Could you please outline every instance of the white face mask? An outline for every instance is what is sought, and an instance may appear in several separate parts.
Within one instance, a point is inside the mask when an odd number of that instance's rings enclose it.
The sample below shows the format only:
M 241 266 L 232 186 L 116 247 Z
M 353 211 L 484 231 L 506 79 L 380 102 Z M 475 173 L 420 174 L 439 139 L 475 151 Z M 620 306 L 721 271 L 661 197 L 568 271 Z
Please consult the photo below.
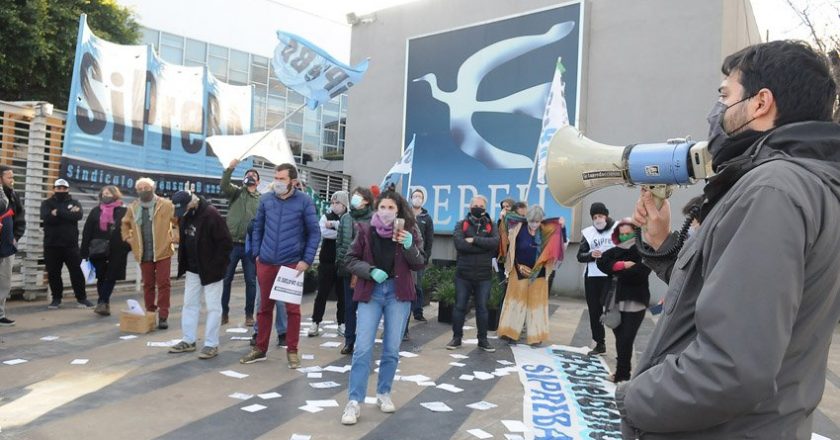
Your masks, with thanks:
M 419 208 L 423 206 L 423 198 L 421 197 L 412 197 L 412 206 L 415 208 Z
M 292 191 L 293 187 L 291 183 L 286 184 L 281 181 L 275 180 L 273 186 L 273 190 L 276 195 L 281 197 L 288 195 Z
M 607 223 L 606 220 L 595 220 L 594 219 L 593 224 L 597 230 L 602 230 L 606 227 Z

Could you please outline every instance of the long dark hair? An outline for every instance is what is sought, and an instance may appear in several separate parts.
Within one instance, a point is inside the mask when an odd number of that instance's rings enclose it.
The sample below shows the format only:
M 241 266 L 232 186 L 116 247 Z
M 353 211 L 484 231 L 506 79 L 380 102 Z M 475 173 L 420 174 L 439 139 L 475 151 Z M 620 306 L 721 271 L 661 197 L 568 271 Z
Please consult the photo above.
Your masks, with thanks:
M 395 191 L 388 190 L 381 193 L 377 199 L 373 209 L 378 211 L 378 207 L 382 200 L 387 199 L 394 201 L 398 208 L 397 217 L 405 220 L 405 230 L 411 232 L 416 224 L 416 220 L 413 211 L 409 206 L 406 200 L 402 195 Z
M 362 198 L 368 202 L 367 207 L 371 209 L 371 210 L 375 210 L 377 208 L 374 206 L 375 202 L 374 197 L 370 189 L 365 187 L 359 186 L 354 189 L 350 194 L 351 198 L 353 194 L 359 194 Z

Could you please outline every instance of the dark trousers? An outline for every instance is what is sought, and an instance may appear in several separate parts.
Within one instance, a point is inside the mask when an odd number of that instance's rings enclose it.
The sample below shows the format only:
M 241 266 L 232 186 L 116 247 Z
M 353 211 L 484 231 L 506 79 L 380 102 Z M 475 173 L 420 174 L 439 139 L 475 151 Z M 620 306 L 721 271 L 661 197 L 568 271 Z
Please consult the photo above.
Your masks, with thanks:
M 253 317 L 256 294 L 256 263 L 254 257 L 248 256 L 245 252 L 245 245 L 242 243 L 235 243 L 231 251 L 229 264 L 225 276 L 223 284 L 222 300 L 222 309 L 223 315 L 228 315 L 232 281 L 235 275 L 236 268 L 240 261 L 242 262 L 243 272 L 246 287 L 245 292 L 246 299 L 245 312 L 246 316 Z
M 420 270 L 416 272 L 416 281 L 415 285 L 416 299 L 412 303 L 412 308 L 413 316 L 418 317 L 424 316 L 423 315 L 424 293 L 422 287 L 422 280 L 425 274 L 425 270 Z
M 345 345 L 354 345 L 356 338 L 356 322 L 358 302 L 352 300 L 353 294 L 353 290 L 350 286 L 351 278 L 349 274 L 343 278 L 344 285 L 345 321 Z
M 487 339 L 488 317 L 487 303 L 489 298 L 491 283 L 490 279 L 479 281 L 466 280 L 456 276 L 455 278 L 456 296 L 456 301 L 452 316 L 453 324 L 453 334 L 455 338 L 463 338 L 463 328 L 468 305 L 469 297 L 474 295 L 475 299 L 477 330 L 477 334 L 479 341 Z
M 592 338 L 597 344 L 605 344 L 605 331 L 604 327 L 600 322 L 600 318 L 603 312 L 604 306 L 604 295 L 609 284 L 610 277 L 587 277 L 585 279 L 585 295 L 589 312 L 589 316 Z
M 62 270 L 62 266 L 66 265 L 69 273 L 72 287 L 77 301 L 86 300 L 85 283 L 85 278 L 80 266 L 81 262 L 80 252 L 78 247 L 44 247 L 44 254 L 45 265 L 48 275 L 48 280 L 53 300 L 61 301 L 64 287 L 61 276 Z
M 314 304 L 312 320 L 317 323 L 322 322 L 325 313 L 326 303 L 330 294 L 334 289 L 336 294 L 337 304 L 336 319 L 338 324 L 343 324 L 345 321 L 345 310 L 344 285 L 343 278 L 337 275 L 335 264 L 329 264 L 321 263 L 318 267 L 318 288 Z
M 644 319 L 646 309 L 638 312 L 621 312 L 621 324 L 613 330 L 616 339 L 617 359 L 617 365 L 615 375 L 617 380 L 630 380 L 632 353 L 633 355 L 633 344 L 639 328 Z
M 103 278 L 98 278 L 97 281 L 98 304 L 109 304 L 111 295 L 115 287 L 116 280 L 105 279 Z

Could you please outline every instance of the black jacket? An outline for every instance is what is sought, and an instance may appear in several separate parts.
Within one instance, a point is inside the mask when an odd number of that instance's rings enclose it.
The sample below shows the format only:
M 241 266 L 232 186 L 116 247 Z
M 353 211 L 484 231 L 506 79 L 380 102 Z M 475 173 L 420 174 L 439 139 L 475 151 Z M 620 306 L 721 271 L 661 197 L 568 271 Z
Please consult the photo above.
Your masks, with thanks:
M 89 259 L 90 243 L 92 239 L 109 239 L 109 249 L 107 258 L 92 258 L 91 263 L 96 267 L 97 278 L 111 280 L 125 280 L 126 274 L 127 256 L 131 248 L 129 244 L 122 239 L 120 227 L 123 218 L 127 211 L 126 207 L 122 206 L 114 208 L 114 226 L 108 231 L 102 231 L 99 226 L 99 221 L 102 209 L 96 205 L 89 214 L 83 227 L 80 255 L 84 259 Z
M 79 244 L 79 239 L 78 222 L 83 218 L 83 212 L 81 204 L 76 200 L 69 197 L 65 200 L 61 201 L 57 200 L 55 194 L 41 203 L 40 210 L 40 217 L 44 231 L 44 247 L 65 247 L 78 248 Z M 73 207 L 79 207 L 76 212 L 71 211 Z M 56 210 L 56 215 L 51 214 L 53 210 Z
M 493 275 L 492 260 L 498 254 L 499 240 L 498 231 L 489 216 L 486 213 L 477 219 L 470 215 L 456 223 L 453 233 L 454 244 L 457 251 L 456 276 L 462 279 L 473 281 L 481 281 L 490 280 Z M 468 243 L 465 238 L 474 238 L 473 243 Z
M 416 216 L 417 225 L 421 232 L 424 245 L 425 264 L 427 264 L 431 258 L 431 255 L 434 237 L 434 226 L 433 221 L 427 210 L 425 208 L 421 208 L 421 213 Z
M 233 246 L 231 237 L 225 221 L 214 207 L 209 204 L 202 198 L 194 211 L 184 216 L 179 223 L 181 242 L 184 243 L 187 228 L 195 227 L 195 235 L 197 242 L 199 273 L 201 284 L 205 286 L 223 280 L 229 261 L 229 257 Z M 188 265 L 186 253 L 186 246 L 180 245 L 178 251 L 178 278 L 187 272 Z
M 617 278 L 616 295 L 616 301 L 632 300 L 648 306 L 650 299 L 649 280 L 649 276 L 651 269 L 642 263 L 640 253 L 635 245 L 627 249 L 616 247 L 610 249 L 604 252 L 601 258 L 596 261 L 598 268 L 607 275 Z M 631 268 L 618 271 L 613 271 L 613 264 L 620 261 L 631 261 L 636 264 Z
M 3 186 L 3 190 L 9 202 L 9 206 L 14 210 L 15 214 L 12 221 L 13 235 L 15 240 L 19 241 L 25 232 L 26 226 L 24 206 L 16 192 L 10 188 Z

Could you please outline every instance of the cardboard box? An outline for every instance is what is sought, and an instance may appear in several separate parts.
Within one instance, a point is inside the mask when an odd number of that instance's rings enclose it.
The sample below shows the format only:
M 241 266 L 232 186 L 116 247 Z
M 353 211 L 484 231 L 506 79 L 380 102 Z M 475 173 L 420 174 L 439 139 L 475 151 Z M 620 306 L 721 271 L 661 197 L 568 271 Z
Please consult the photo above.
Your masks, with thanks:
M 146 312 L 144 316 L 131 314 L 126 311 L 120 311 L 120 318 L 119 327 L 121 332 L 136 333 L 146 333 L 150 332 L 155 328 L 156 322 L 156 313 L 152 312 Z

